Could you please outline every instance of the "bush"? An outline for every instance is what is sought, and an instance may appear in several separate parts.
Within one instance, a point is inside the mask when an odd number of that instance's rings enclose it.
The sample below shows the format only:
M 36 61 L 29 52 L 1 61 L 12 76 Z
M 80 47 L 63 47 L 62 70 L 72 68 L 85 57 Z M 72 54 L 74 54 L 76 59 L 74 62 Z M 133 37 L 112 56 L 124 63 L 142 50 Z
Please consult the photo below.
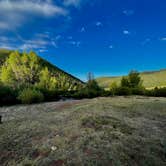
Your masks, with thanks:
M 132 95 L 145 95 L 145 88 L 141 87 L 134 87 L 136 88 L 131 88 L 131 91 Z
M 151 90 L 147 90 L 145 91 L 145 95 L 149 96 L 160 97 L 166 97 L 166 87 L 162 88 L 157 88 L 156 86 L 156 88 Z
M 103 91 L 100 90 L 90 89 L 86 87 L 87 88 L 84 88 L 76 92 L 73 96 L 73 97 L 78 99 L 87 98 L 93 98 L 97 97 L 102 96 L 103 92 Z
M 122 95 L 127 96 L 132 94 L 132 92 L 131 88 L 127 87 L 120 87 L 118 88 L 116 93 L 118 94 L 116 95 L 124 96 Z
M 73 96 L 75 98 L 81 99 L 84 98 L 93 98 L 98 97 L 104 95 L 104 91 L 92 77 L 94 76 L 90 75 L 89 74 L 89 79 L 85 87 L 76 92 Z
M 154 95 L 157 97 L 166 97 L 166 88 L 165 87 L 163 88 L 155 88 L 154 91 Z
M 27 104 L 38 103 L 44 101 L 44 95 L 39 91 L 34 89 L 26 88 L 28 89 L 24 89 L 19 95 L 18 98 L 23 104 Z
M 40 89 L 38 89 L 38 91 L 40 91 L 44 96 L 44 100 L 47 101 L 53 101 L 61 99 L 60 98 L 60 92 L 56 90 L 52 91 L 54 90 Z
M 17 92 L 8 87 L 1 85 L 0 86 L 0 103 L 1 107 L 3 105 L 10 105 L 18 103 L 18 101 L 16 97 L 17 96 Z

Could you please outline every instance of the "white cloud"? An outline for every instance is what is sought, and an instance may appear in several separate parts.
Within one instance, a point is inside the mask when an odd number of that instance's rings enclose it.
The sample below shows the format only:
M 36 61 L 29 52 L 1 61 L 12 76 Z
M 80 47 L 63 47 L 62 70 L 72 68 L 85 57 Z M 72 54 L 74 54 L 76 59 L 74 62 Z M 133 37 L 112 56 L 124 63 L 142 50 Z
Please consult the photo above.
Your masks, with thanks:
M 96 26 L 99 27 L 103 26 L 103 25 L 99 20 L 97 23 L 96 21 Z
M 25 40 L 23 44 L 19 46 L 19 49 L 22 50 L 39 49 L 45 49 L 48 44 L 48 42 L 43 40 Z
M 144 45 L 148 44 L 151 40 L 150 38 L 147 38 L 140 44 Z
M 59 40 L 63 37 L 61 35 L 57 35 L 55 39 L 58 40 Z
M 127 30 L 125 30 L 124 29 L 123 34 L 128 35 L 131 33 Z
M 68 43 L 74 46 L 79 47 L 81 43 L 80 41 L 71 41 Z
M 39 1 L 29 0 L 0 0 L 0 29 L 14 29 L 22 25 L 23 25 L 23 23 L 30 19 L 31 19 L 35 16 L 48 18 L 49 17 L 62 15 L 64 16 L 68 14 L 67 10 L 54 4 L 47 0 L 45 1 L 37 0 Z
M 164 37 L 159 40 L 163 41 L 166 41 L 166 37 Z
M 38 33 L 34 35 L 38 38 L 49 38 L 49 34 L 45 33 Z
M 53 45 L 56 49 L 58 47 L 55 41 L 51 41 L 52 47 Z
M 109 45 L 109 48 L 112 49 L 114 48 L 113 45 Z
M 49 51 L 46 49 L 39 49 L 39 51 L 40 53 L 47 52 Z
M 133 10 L 124 10 L 123 13 L 124 14 L 127 16 L 130 16 L 134 14 L 136 12 Z
M 25 13 L 36 14 L 46 16 L 61 15 L 65 15 L 66 13 L 66 11 L 62 8 L 55 5 L 47 1 L 43 2 L 44 1 L 37 1 L 37 2 L 29 0 L 22 0 L 16 1 L 6 0 L 2 0 L 1 2 L 0 0 L 0 5 L 1 13 L 3 12 L 7 12 L 11 13 L 15 12 L 20 13 Z
M 64 5 L 67 6 L 73 6 L 78 7 L 80 5 L 81 1 L 82 0 L 64 0 Z
M 85 27 L 82 27 L 80 31 L 83 32 L 85 32 Z

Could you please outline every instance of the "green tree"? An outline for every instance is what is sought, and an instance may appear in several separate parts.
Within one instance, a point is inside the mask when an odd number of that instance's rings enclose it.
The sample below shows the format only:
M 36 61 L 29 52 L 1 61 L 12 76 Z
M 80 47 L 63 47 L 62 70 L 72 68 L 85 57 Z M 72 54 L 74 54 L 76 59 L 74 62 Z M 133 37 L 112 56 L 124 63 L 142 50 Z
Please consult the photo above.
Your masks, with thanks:
M 95 81 L 94 77 L 92 73 L 88 73 L 88 81 L 86 86 L 88 89 L 97 90 L 95 91 L 100 91 L 101 89 L 98 84 L 96 80 Z
M 142 81 L 140 75 L 137 71 L 131 71 L 128 76 L 122 78 L 121 83 L 121 87 L 136 88 L 143 86 L 142 85 Z
M 116 94 L 118 87 L 117 83 L 115 82 L 113 82 L 110 86 L 110 90 L 113 96 Z
M 39 83 L 37 85 L 40 89 L 44 89 L 46 90 L 53 91 L 57 89 L 57 81 L 55 77 L 53 76 L 51 76 L 51 74 L 46 66 L 40 73 L 39 79 Z
M 137 71 L 131 71 L 129 74 L 128 78 L 129 78 L 130 87 L 132 88 L 136 88 L 142 86 L 142 81 L 140 75 Z
M 122 77 L 121 83 L 121 87 L 130 87 L 130 83 L 128 77 Z
M 13 51 L 2 66 L 1 71 L 1 81 L 6 85 L 11 86 L 15 88 L 19 88 L 21 86 L 31 85 L 35 83 L 38 80 L 40 67 L 39 68 L 39 63 L 37 55 L 33 52 L 31 52 L 28 54 L 24 52 L 25 53 L 21 54 L 17 51 L 14 52 Z

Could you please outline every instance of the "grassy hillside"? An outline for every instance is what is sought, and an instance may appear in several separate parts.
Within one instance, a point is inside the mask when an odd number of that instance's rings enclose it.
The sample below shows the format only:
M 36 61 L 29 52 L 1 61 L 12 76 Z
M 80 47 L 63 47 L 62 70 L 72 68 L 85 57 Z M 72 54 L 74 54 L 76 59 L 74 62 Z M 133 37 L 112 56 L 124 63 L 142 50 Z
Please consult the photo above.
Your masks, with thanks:
M 161 71 L 145 72 L 141 73 L 141 77 L 143 81 L 143 85 L 147 88 L 153 88 L 157 86 L 158 87 L 162 87 L 166 86 L 166 70 L 159 70 Z M 121 84 L 120 83 L 122 77 L 100 77 L 102 78 L 97 78 L 97 83 L 98 81 L 99 85 L 105 88 L 107 88 L 112 84 L 110 83 L 117 82 L 117 84 Z
M 3 124 L 0 124 L 0 166 L 8 166 L 71 166 L 124 166 L 166 166 L 166 109 L 166 98 L 132 97 L 113 97 L 111 98 L 99 98 L 88 100 L 75 101 L 55 102 L 32 105 L 5 107 L 0 107 L 0 113 L 3 117 Z
M 69 79 L 69 81 L 78 83 L 79 84 L 84 84 L 84 82 L 70 74 L 66 72 L 54 65 L 38 56 L 40 60 L 40 62 L 39 62 L 41 66 L 46 67 L 53 73 L 58 77 L 64 76 L 63 75 Z M 12 51 L 3 49 L 0 49 L 0 65 L 2 65 L 2 64 L 10 54 L 11 52 L 12 54 Z

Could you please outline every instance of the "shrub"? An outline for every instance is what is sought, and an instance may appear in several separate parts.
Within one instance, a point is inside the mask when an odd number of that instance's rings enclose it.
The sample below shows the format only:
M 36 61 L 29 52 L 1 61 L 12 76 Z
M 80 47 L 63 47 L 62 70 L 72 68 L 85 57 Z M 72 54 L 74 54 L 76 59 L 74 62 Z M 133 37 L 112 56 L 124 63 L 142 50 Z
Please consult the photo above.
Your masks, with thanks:
M 44 100 L 47 101 L 54 101 L 60 99 L 60 92 L 56 90 L 41 89 L 40 89 L 37 90 L 40 91 L 44 96 Z
M 110 92 L 112 95 L 113 96 L 117 94 L 117 92 L 118 86 L 116 82 L 113 82 L 110 86 Z
M 3 105 L 10 105 L 18 103 L 18 101 L 16 97 L 17 96 L 17 92 L 16 91 L 11 89 L 11 88 L 1 85 L 0 86 L 0 103 L 1 107 Z
M 80 98 L 78 99 L 85 98 L 92 98 L 96 97 L 101 96 L 104 94 L 104 91 L 98 84 L 91 74 L 92 73 L 89 73 L 88 80 L 88 81 L 85 87 L 76 92 L 73 96 L 75 98 Z
M 18 97 L 19 100 L 24 104 L 29 104 L 41 102 L 44 100 L 44 96 L 40 91 L 33 89 L 28 88 L 26 89 L 25 89 L 21 92 L 20 93 Z
M 156 88 L 151 90 L 147 90 L 145 91 L 145 95 L 149 96 L 160 97 L 166 97 L 166 87 L 162 88 L 160 88 L 156 87 Z
M 131 88 L 127 87 L 120 87 L 118 88 L 116 94 L 117 92 L 117 95 L 123 96 L 124 95 L 125 96 L 133 94 L 132 93 L 132 92 Z
M 145 88 L 141 87 L 134 87 L 136 88 L 131 88 L 131 91 L 132 95 L 145 95 Z
M 166 87 L 162 88 L 156 88 L 154 89 L 154 93 L 155 97 L 166 97 Z

